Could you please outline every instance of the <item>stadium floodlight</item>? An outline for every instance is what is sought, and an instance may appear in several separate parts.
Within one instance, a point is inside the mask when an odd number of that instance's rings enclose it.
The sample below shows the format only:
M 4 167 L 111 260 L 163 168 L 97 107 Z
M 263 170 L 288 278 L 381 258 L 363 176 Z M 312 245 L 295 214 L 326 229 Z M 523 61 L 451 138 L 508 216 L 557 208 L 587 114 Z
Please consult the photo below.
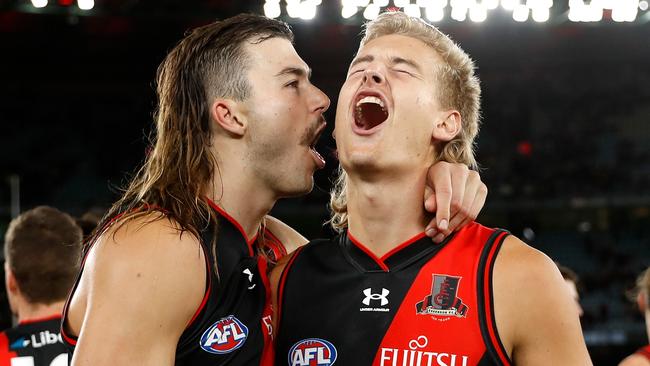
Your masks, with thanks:
M 483 5 L 475 5 L 469 8 L 469 18 L 474 22 L 484 22 L 487 18 L 487 9 L 488 8 Z
M 410 4 L 410 0 L 394 0 L 393 2 L 395 6 L 395 7 L 402 8 L 403 8 Z
M 617 0 L 599 0 L 597 2 L 600 7 L 601 5 L 603 9 L 612 9 L 616 6 Z M 592 1 L 592 4 L 596 3 L 596 1 Z
M 31 0 L 32 5 L 36 8 L 43 8 L 48 5 L 48 0 Z
M 598 22 L 602 20 L 603 18 L 603 10 L 602 6 L 598 6 L 597 4 L 592 4 L 588 9 L 588 17 L 587 21 L 594 22 Z
M 617 3 L 615 7 L 612 10 L 612 20 L 619 22 L 631 22 L 635 21 L 638 13 L 639 7 L 639 0 L 625 0 Z
M 316 7 L 317 6 L 312 3 L 306 2 L 300 4 L 299 17 L 304 20 L 309 20 L 315 18 L 316 14 Z
M 351 6 L 347 5 L 349 6 L 343 6 L 341 10 L 341 16 L 345 19 L 347 19 L 353 16 L 358 13 L 358 8 L 355 6 Z
M 374 4 L 380 7 L 384 7 L 388 6 L 389 2 L 389 0 L 374 0 L 373 3 Z
M 425 9 L 426 18 L 430 21 L 433 22 L 439 22 L 443 20 L 444 18 L 444 10 L 442 7 L 434 6 L 430 6 L 426 8 Z
M 461 22 L 466 20 L 467 13 L 468 9 L 463 7 L 452 7 L 451 16 L 451 18 L 457 21 Z
M 281 9 L 279 1 L 267 0 L 263 7 L 264 13 L 267 18 L 276 18 L 280 16 L 281 14 Z
M 89 10 L 93 9 L 94 5 L 95 5 L 94 0 L 77 0 L 77 6 L 82 10 Z
M 364 18 L 368 20 L 372 20 L 376 19 L 379 15 L 380 9 L 380 7 L 374 4 L 369 4 L 365 9 L 363 13 Z
M 363 7 L 368 6 L 368 5 L 370 2 L 370 0 L 344 0 L 342 2 L 344 7 L 345 6 L 352 6 Z
M 420 8 L 417 4 L 408 4 L 408 5 L 404 7 L 404 13 L 412 17 L 416 17 L 419 18 L 421 17 L 421 13 Z
M 517 21 L 518 22 L 524 22 L 528 20 L 529 14 L 529 9 L 526 5 L 520 4 L 519 4 L 514 7 L 513 12 L 513 20 Z
M 501 5 L 504 9 L 509 11 L 513 11 L 517 5 L 521 5 L 520 4 L 518 0 L 501 0 Z
M 549 8 L 541 7 L 536 7 L 532 8 L 532 16 L 533 20 L 540 23 L 548 21 L 550 17 L 550 10 Z
M 488 10 L 492 10 L 496 9 L 499 5 L 499 0 L 483 0 L 483 2 L 482 2 Z
M 638 5 L 640 10 L 644 11 L 648 10 L 649 6 L 649 5 L 648 1 L 644 0 L 640 1 L 639 0 L 639 5 Z

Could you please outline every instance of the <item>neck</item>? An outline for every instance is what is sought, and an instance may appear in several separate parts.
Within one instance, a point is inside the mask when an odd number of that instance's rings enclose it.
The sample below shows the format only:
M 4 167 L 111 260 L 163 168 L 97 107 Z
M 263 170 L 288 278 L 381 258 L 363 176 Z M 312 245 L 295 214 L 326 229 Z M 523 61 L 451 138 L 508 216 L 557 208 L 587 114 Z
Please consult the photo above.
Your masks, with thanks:
M 33 304 L 23 301 L 22 306 L 18 306 L 17 313 L 18 323 L 31 320 L 40 319 L 62 314 L 63 309 L 65 301 L 61 301 L 49 304 Z
M 348 201 L 348 222 L 350 233 L 376 255 L 380 257 L 407 240 L 424 231 L 425 225 L 430 220 L 423 207 L 424 188 L 426 181 L 426 170 L 409 175 L 390 176 L 381 178 L 365 179 L 361 176 L 349 176 L 347 197 Z
M 207 197 L 220 206 L 241 225 L 248 239 L 253 238 L 260 228 L 263 218 L 272 208 L 278 198 L 263 185 L 254 173 L 245 168 L 242 159 L 218 158 L 219 166 L 213 179 L 213 191 L 207 193 Z

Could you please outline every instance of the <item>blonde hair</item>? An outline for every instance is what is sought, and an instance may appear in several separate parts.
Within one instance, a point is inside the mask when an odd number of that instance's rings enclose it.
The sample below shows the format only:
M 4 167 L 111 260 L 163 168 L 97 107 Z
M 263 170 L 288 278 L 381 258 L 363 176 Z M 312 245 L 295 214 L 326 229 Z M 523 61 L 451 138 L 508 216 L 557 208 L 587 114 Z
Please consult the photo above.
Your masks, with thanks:
M 382 14 L 376 19 L 365 24 L 360 48 L 372 40 L 383 36 L 396 34 L 410 37 L 420 40 L 432 48 L 444 61 L 443 65 L 436 65 L 436 76 L 442 92 L 437 94 L 438 101 L 442 108 L 459 110 L 462 120 L 462 128 L 459 134 L 450 141 L 437 143 L 435 161 L 446 161 L 452 163 L 462 163 L 467 165 L 471 168 L 476 169 L 477 165 L 474 154 L 475 138 L 478 134 L 480 115 L 480 96 L 481 92 L 479 81 L 474 72 L 475 66 L 470 57 L 456 44 L 447 36 L 434 27 L 418 18 L 411 17 L 402 12 L 387 12 Z M 347 226 L 347 173 L 339 166 L 338 174 L 331 192 L 330 205 L 332 216 L 329 222 L 336 231 L 343 231 Z

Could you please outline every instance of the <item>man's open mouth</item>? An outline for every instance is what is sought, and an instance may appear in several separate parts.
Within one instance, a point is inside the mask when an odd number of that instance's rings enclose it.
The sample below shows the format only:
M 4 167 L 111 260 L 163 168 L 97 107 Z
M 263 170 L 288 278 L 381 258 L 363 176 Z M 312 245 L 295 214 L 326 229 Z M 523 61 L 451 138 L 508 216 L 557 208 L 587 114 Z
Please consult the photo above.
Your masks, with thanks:
M 354 111 L 354 121 L 355 125 L 359 130 L 366 131 L 370 130 L 386 121 L 389 115 L 386 104 L 379 95 L 369 95 L 365 93 L 360 93 L 355 104 Z
M 324 121 L 318 128 L 314 135 L 313 139 L 309 145 L 309 149 L 315 160 L 319 169 L 323 168 L 325 165 L 325 160 L 321 154 L 316 150 L 316 146 L 321 136 L 325 129 L 326 125 Z

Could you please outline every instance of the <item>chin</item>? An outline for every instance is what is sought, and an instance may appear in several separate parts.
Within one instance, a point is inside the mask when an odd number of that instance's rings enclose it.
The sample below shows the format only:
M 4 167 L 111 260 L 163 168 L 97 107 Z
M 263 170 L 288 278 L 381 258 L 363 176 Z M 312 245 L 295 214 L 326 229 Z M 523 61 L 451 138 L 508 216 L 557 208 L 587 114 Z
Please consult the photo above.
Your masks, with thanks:
M 314 180 L 312 175 L 307 180 L 301 183 L 295 182 L 289 187 L 284 187 L 278 191 L 280 191 L 279 196 L 284 198 L 304 196 L 312 191 L 314 186 Z

